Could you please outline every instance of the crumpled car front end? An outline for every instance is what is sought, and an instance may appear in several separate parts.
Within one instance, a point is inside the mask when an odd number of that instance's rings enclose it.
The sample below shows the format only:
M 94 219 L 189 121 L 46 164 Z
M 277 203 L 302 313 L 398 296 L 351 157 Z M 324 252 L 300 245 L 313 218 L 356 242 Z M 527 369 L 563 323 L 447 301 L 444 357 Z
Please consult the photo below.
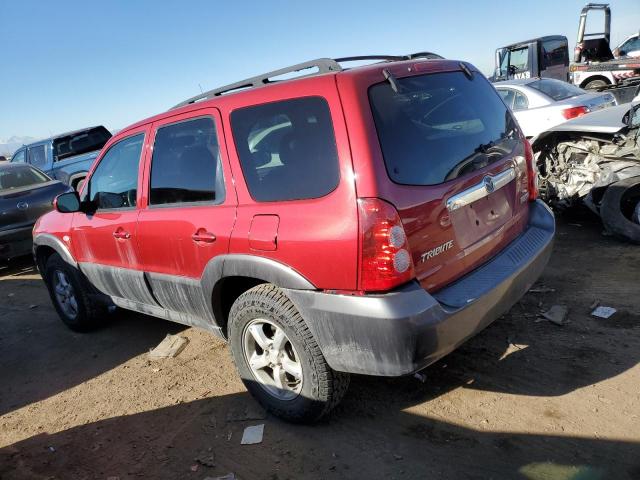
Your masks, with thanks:
M 611 186 L 624 184 L 627 189 L 640 182 L 640 106 L 629 104 L 611 108 L 609 112 L 598 112 L 555 127 L 535 138 L 532 143 L 538 166 L 540 193 L 541 198 L 558 210 L 583 203 L 602 218 L 607 229 L 630 240 L 636 241 L 627 234 L 622 234 L 614 227 L 610 229 L 610 219 L 604 217 L 604 211 L 610 212 L 611 208 L 603 209 L 603 202 L 609 197 L 620 203 L 613 211 L 622 211 L 624 218 L 615 219 L 614 223 L 625 223 L 625 218 L 640 228 L 636 213 L 639 202 L 634 195 L 622 193 L 614 199 L 612 193 L 606 194 Z

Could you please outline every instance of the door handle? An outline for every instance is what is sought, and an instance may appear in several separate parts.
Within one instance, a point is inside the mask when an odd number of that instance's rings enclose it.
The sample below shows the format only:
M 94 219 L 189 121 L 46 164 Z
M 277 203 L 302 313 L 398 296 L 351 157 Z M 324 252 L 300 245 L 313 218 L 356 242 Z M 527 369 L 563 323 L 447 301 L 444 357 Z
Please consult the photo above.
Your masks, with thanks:
M 130 233 L 121 228 L 118 228 L 117 230 L 113 232 L 113 236 L 117 239 L 121 239 L 125 240 L 130 239 L 131 236 Z
M 207 231 L 203 228 L 201 228 L 196 231 L 192 236 L 193 241 L 198 242 L 208 243 L 212 243 L 216 241 L 216 236 L 212 233 Z

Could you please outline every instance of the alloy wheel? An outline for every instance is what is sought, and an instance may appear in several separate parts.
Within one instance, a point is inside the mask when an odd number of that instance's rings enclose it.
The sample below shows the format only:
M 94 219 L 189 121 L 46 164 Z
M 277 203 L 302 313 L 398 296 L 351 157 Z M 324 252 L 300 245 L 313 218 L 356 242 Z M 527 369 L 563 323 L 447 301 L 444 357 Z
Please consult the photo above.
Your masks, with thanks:
M 293 345 L 281 327 L 266 319 L 254 319 L 245 326 L 242 342 L 244 355 L 248 365 L 255 379 L 268 393 L 280 400 L 293 400 L 301 393 L 303 381 L 303 374 L 300 359 Z
M 66 273 L 60 270 L 55 270 L 53 277 L 53 284 L 55 296 L 59 306 L 67 317 L 74 320 L 78 314 L 78 306 L 73 287 L 66 274 Z

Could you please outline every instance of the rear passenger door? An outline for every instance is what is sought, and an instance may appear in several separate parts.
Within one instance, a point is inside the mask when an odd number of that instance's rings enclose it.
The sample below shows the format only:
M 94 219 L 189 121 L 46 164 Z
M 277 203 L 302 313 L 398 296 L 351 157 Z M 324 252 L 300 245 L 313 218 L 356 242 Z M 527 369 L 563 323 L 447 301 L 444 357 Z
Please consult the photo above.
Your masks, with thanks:
M 152 156 L 145 174 L 146 204 L 140 213 L 137 230 L 143 268 L 147 275 L 154 295 L 164 308 L 203 317 L 200 292 L 199 281 L 208 262 L 218 255 L 228 253 L 229 240 L 235 219 L 237 202 L 231 179 L 219 114 L 216 109 L 209 108 L 167 118 L 152 125 Z

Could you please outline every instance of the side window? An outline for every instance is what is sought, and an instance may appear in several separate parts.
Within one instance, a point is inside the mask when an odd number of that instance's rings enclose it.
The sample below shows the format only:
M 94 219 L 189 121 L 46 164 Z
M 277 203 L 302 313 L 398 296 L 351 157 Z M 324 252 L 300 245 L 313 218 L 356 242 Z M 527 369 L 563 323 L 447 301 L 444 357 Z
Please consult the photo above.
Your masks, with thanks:
M 511 50 L 509 64 L 516 71 L 508 73 L 515 73 L 519 72 L 528 71 L 529 67 L 529 48 L 527 47 Z
M 95 205 L 96 209 L 111 209 L 135 207 L 137 191 L 139 162 L 145 134 L 139 134 L 124 139 L 112 146 L 103 157 L 89 180 L 88 193 L 90 201 Z
M 231 113 L 231 124 L 236 147 L 251 196 L 257 201 L 279 201 L 318 198 L 328 194 L 337 187 L 339 180 L 339 165 L 335 137 L 328 105 L 325 99 L 318 97 L 306 97 L 239 109 Z
M 46 154 L 45 149 L 45 145 L 40 145 L 28 148 L 28 163 L 38 168 L 42 169 L 46 168 L 47 164 Z
M 513 110 L 516 111 L 528 109 L 528 101 L 525 95 L 521 93 L 516 91 L 515 93 Z
M 502 88 L 497 90 L 500 96 L 503 100 L 504 102 L 509 108 L 513 109 L 514 96 L 514 91 L 510 89 L 506 89 Z
M 542 43 L 542 52 L 543 60 L 542 64 L 543 68 L 561 65 L 568 65 L 569 61 L 568 56 L 568 46 L 566 41 L 562 40 L 548 40 Z
M 222 168 L 214 120 L 210 117 L 203 117 L 158 128 L 155 139 L 151 168 L 150 193 L 150 204 L 155 205 L 200 202 L 209 202 L 222 203 L 225 195 Z
M 13 155 L 11 159 L 11 163 L 25 163 L 26 159 L 26 151 L 24 150 L 20 150 Z
M 623 56 L 631 52 L 635 51 L 640 50 L 640 37 L 636 37 L 636 38 L 631 39 L 624 43 L 620 48 L 620 55 Z

